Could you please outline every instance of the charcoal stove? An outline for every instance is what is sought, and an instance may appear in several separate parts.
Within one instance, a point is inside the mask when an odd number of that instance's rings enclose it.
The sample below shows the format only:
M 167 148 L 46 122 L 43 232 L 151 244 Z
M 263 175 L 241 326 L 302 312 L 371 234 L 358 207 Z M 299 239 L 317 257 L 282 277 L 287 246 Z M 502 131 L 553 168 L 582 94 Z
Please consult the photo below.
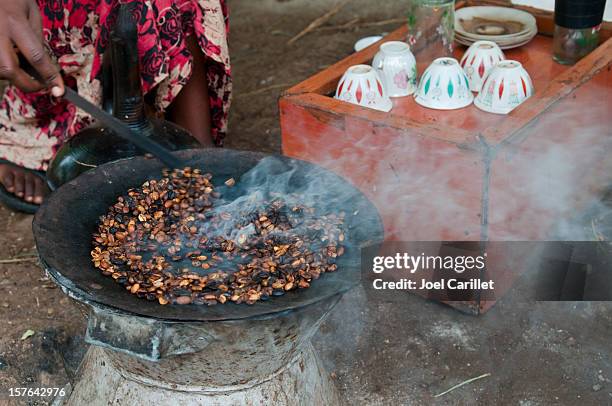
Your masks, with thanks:
M 85 307 L 88 321 L 85 339 L 90 346 L 67 396 L 56 403 L 68 405 L 204 404 L 217 405 L 249 404 L 310 405 L 331 405 L 339 403 L 338 394 L 319 360 L 310 340 L 320 324 L 344 294 L 358 283 L 360 278 L 360 247 L 382 241 L 383 233 L 380 218 L 371 203 L 352 186 L 335 174 L 305 162 L 284 157 L 275 158 L 283 165 L 294 170 L 288 184 L 297 191 L 314 176 L 321 185 L 321 192 L 315 200 L 329 203 L 348 213 L 346 223 L 346 253 L 338 259 L 338 271 L 324 275 L 309 288 L 252 305 L 229 303 L 215 306 L 195 305 L 161 305 L 138 298 L 96 270 L 90 260 L 91 240 L 99 216 L 126 190 L 160 175 L 163 166 L 157 160 L 134 157 L 99 166 L 62 186 L 42 205 L 35 218 L 33 228 L 39 254 L 45 270 L 67 295 Z M 267 157 L 262 153 L 216 150 L 185 150 L 179 153 L 192 167 L 213 173 L 216 183 L 233 176 L 237 180 Z M 341 199 L 336 198 L 339 190 L 348 191 Z

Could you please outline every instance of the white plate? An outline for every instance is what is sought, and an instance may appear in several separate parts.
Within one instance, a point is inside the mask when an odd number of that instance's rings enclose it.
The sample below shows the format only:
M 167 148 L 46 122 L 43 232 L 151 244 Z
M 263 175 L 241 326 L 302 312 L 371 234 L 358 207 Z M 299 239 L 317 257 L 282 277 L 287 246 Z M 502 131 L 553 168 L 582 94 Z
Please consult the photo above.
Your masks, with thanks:
M 516 42 L 504 44 L 498 44 L 502 50 L 506 50 L 515 48 L 523 46 L 529 43 L 535 36 L 535 35 L 532 36 L 519 42 Z M 463 45 L 468 46 L 472 45 L 472 44 L 477 41 L 468 40 L 457 37 L 455 39 L 457 43 L 459 43 Z M 497 44 L 497 41 L 493 41 L 496 42 Z
M 473 7 L 466 7 L 456 10 L 455 15 L 455 31 L 465 36 L 472 38 L 476 38 L 484 40 L 493 40 L 494 38 L 507 39 L 518 35 L 522 35 L 526 32 L 537 31 L 537 26 L 535 17 L 529 13 L 521 10 L 507 7 L 483 6 L 477 6 Z M 501 35 L 482 35 L 471 33 L 465 30 L 462 25 L 461 20 L 468 20 L 475 17 L 485 18 L 493 20 L 514 21 L 524 24 L 525 29 L 518 33 Z
M 467 35 L 456 31 L 455 34 L 456 36 L 460 36 L 464 38 L 469 39 L 476 41 L 482 40 L 486 41 L 507 42 L 513 41 L 518 39 L 527 37 L 531 35 L 537 34 L 537 30 L 533 30 L 525 31 L 520 33 L 520 35 L 516 35 L 509 37 L 496 36 L 474 35 Z
M 494 41 L 497 43 L 506 43 L 515 42 L 537 35 L 537 30 L 535 29 L 533 30 L 527 31 L 515 36 L 511 37 L 490 36 L 486 36 L 466 35 L 459 32 L 455 32 L 455 36 L 463 38 L 468 40 L 477 41 L 483 40 L 488 41 Z
M 360 39 L 354 44 L 354 48 L 355 52 L 358 52 L 372 45 L 377 42 L 383 38 L 382 36 L 369 36 Z
M 493 38 L 489 40 L 501 45 L 509 45 L 522 42 L 526 40 L 532 39 L 538 32 L 532 32 L 521 36 L 510 39 L 503 39 Z M 473 42 L 480 41 L 480 39 L 469 37 L 464 36 L 456 33 L 456 38 L 465 41 Z
M 533 26 L 535 27 L 530 27 L 516 33 L 505 35 L 494 35 L 478 34 L 472 33 L 462 30 L 455 30 L 456 33 L 466 36 L 476 38 L 489 38 L 510 39 L 535 31 L 537 31 L 537 27 Z

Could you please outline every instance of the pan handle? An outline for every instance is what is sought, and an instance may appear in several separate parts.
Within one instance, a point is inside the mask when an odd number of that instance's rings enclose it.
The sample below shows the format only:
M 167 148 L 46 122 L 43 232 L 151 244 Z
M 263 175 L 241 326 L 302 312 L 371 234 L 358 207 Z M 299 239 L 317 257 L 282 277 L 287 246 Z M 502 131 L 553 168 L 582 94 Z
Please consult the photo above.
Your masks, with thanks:
M 92 306 L 89 315 L 85 339 L 87 343 L 131 355 L 147 361 L 157 362 L 163 359 L 177 355 L 190 354 L 204 350 L 215 338 L 200 325 L 189 323 L 172 323 L 130 315 L 126 315 L 109 309 L 102 309 Z

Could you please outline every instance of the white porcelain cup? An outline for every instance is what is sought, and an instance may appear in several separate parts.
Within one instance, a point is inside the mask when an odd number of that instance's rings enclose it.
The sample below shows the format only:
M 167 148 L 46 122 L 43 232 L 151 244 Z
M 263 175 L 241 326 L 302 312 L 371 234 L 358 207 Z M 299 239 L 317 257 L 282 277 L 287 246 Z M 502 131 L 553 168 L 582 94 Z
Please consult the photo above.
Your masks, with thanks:
M 416 91 L 417 75 L 417 71 L 416 60 L 407 43 L 399 41 L 390 41 L 382 44 L 371 65 L 378 71 L 384 82 L 387 91 L 390 97 L 403 97 L 412 94 Z
M 425 71 L 421 77 L 415 99 L 418 104 L 428 108 L 443 110 L 448 110 L 462 108 L 471 104 L 473 100 L 473 95 L 469 88 L 468 79 L 455 58 L 442 57 L 435 60 L 432 63 Z
M 476 41 L 467 49 L 462 58 L 460 64 L 467 76 L 470 86 L 470 90 L 474 92 L 479 92 L 486 76 L 489 72 L 496 64 L 505 59 L 505 55 L 497 44 L 491 41 Z
M 534 90 L 532 82 L 528 73 L 519 62 L 512 60 L 505 60 L 498 63 L 489 73 L 486 77 L 482 88 L 475 101 L 475 105 L 480 109 L 489 112 L 500 114 L 508 114 L 515 108 L 532 95 Z
M 386 92 L 382 79 L 374 68 L 368 65 L 357 65 L 349 67 L 340 80 L 337 87 L 335 98 L 344 101 L 366 107 L 386 112 L 390 111 L 392 107 L 392 103 Z

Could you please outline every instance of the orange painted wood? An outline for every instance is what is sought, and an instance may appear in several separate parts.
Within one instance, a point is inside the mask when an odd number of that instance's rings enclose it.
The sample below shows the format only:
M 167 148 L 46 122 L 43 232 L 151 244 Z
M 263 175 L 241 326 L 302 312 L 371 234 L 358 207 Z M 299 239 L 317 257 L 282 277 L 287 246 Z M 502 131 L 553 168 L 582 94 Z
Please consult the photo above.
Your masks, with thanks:
M 481 231 L 481 194 L 484 169 L 483 162 L 478 151 L 465 149 L 459 145 L 442 140 L 392 128 L 378 126 L 366 119 L 320 112 L 295 104 L 289 99 L 281 100 L 281 117 L 283 136 L 283 149 L 286 155 L 311 161 L 330 169 L 349 180 L 369 197 L 379 209 L 382 215 L 387 239 L 404 240 L 479 240 Z
M 369 63 L 376 51 L 378 44 L 352 55 L 287 91 L 280 100 L 280 108 L 283 151 L 286 155 L 311 161 L 333 170 L 360 188 L 377 206 L 383 219 L 387 239 L 408 241 L 425 240 L 454 240 L 545 239 L 553 224 L 588 204 L 587 196 L 602 185 L 612 183 L 612 162 L 605 154 L 610 150 L 612 119 L 612 39 L 572 67 L 555 64 L 551 57 L 552 38 L 539 35 L 527 46 L 507 51 L 507 57 L 522 62 L 533 78 L 536 94 L 509 115 L 498 115 L 480 111 L 473 106 L 455 111 L 439 111 L 422 108 L 411 97 L 394 100 L 394 109 L 388 114 L 332 99 L 336 84 L 347 67 L 359 63 Z M 497 298 L 511 287 L 520 273 L 514 258 L 509 258 L 495 271 L 498 282 Z M 494 305 L 494 300 L 480 303 L 448 303 L 465 311 L 484 312 Z M 573 159 L 571 170 L 551 171 L 548 163 Z M 406 37 L 406 27 L 401 27 L 384 40 Z M 560 184 L 578 185 L 568 190 L 558 190 Z M 549 202 L 563 202 L 562 207 L 550 207 Z M 456 56 L 460 56 L 465 48 L 457 47 Z M 591 128 L 586 136 L 584 128 Z
M 438 118 L 427 114 L 431 111 L 423 108 L 410 100 L 423 114 L 419 117 L 412 117 L 408 114 L 391 114 L 365 108 L 355 109 L 353 105 L 343 102 L 339 103 L 335 100 L 329 97 L 313 93 L 284 97 L 283 100 L 290 100 L 292 104 L 299 105 L 309 109 L 326 111 L 336 116 L 350 116 L 369 121 L 381 126 L 402 129 L 409 128 L 412 133 L 423 136 L 427 136 L 467 146 L 477 143 L 478 139 L 471 130 L 462 128 L 451 121 L 449 126 L 437 122 Z M 455 115 L 459 120 L 469 123 L 469 118 L 465 119 L 459 115 Z M 495 115 L 491 115 L 496 120 L 500 118 Z
M 489 129 L 483 134 L 488 141 L 493 143 L 500 142 L 542 115 L 557 102 L 591 79 L 601 71 L 609 68 L 612 64 L 612 37 L 604 43 L 589 55 L 581 60 L 569 69 L 556 76 L 551 71 L 547 85 L 539 92 L 536 84 L 536 96 L 516 108 L 510 115 L 511 120 L 506 120 L 500 125 Z M 600 104 L 605 100 L 599 100 Z
M 593 204 L 594 197 L 600 195 L 604 188 L 612 184 L 612 159 L 608 159 L 612 143 L 612 71 L 605 69 L 600 71 L 587 82 L 562 99 L 495 151 L 495 157 L 491 163 L 488 185 L 487 237 L 491 241 L 516 240 L 547 240 L 553 238 L 569 239 L 581 232 L 585 232 L 588 239 L 588 230 L 579 230 L 563 227 L 554 236 L 550 234 L 552 228 L 559 225 L 559 220 L 573 218 L 581 211 Z M 495 293 L 498 298 L 513 285 L 529 265 L 525 263 L 528 254 L 513 256 L 506 252 L 488 253 L 490 261 L 498 265 L 486 276 L 494 278 L 501 289 Z M 482 313 L 493 307 L 495 301 L 483 301 L 479 306 Z
M 559 219 L 571 217 L 577 209 L 590 203 L 586 200 L 597 194 L 597 189 L 612 184 L 612 161 L 609 157 L 612 147 L 612 70 L 605 69 L 539 116 L 537 120 L 522 129 L 498 150 L 492 163 L 489 191 L 488 235 L 491 240 L 517 239 L 517 237 L 528 240 L 546 239 L 546 233 Z
M 357 53 L 288 91 L 283 97 L 292 97 L 294 103 L 333 112 L 342 115 L 347 114 L 368 119 L 381 125 L 398 128 L 422 129 L 429 135 L 457 143 L 468 144 L 476 142 L 475 134 L 481 134 L 489 144 L 501 142 L 500 131 L 496 129 L 503 123 L 506 131 L 511 132 L 523 126 L 530 118 L 535 117 L 543 106 L 554 102 L 554 95 L 565 93 L 579 83 L 575 81 L 568 81 L 567 77 L 591 75 L 606 63 L 599 58 L 597 63 L 593 63 L 591 58 L 573 67 L 557 64 L 552 60 L 550 51 L 551 43 L 550 37 L 537 36 L 528 46 L 506 51 L 507 58 L 520 61 L 530 73 L 537 93 L 516 110 L 527 112 L 521 115 L 515 112 L 507 116 L 483 112 L 472 105 L 461 110 L 441 111 L 428 109 L 418 105 L 412 97 L 393 99 L 393 109 L 388 113 L 381 112 L 333 99 L 327 91 L 336 85 L 344 70 L 355 63 L 369 63 L 369 60 L 355 60 L 355 56 L 361 54 L 362 58 L 375 52 L 375 48 L 365 54 Z M 393 34 L 393 38 L 405 35 L 405 29 L 400 29 Z M 456 56 L 460 57 L 466 47 L 457 47 Z M 603 54 L 612 43 L 608 42 L 598 52 Z M 318 89 L 318 91 L 304 91 L 307 89 Z M 550 80 L 559 76 L 559 80 Z M 540 102 L 540 96 L 546 100 Z

